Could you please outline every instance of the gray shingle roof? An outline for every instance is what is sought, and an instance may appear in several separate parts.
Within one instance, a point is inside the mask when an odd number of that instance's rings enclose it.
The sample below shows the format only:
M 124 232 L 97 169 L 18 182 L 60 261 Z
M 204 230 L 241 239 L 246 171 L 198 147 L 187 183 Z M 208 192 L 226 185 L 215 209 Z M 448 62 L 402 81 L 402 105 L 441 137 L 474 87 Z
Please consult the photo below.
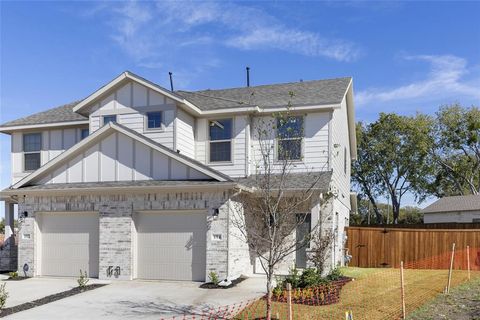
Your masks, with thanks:
M 214 180 L 146 180 L 144 181 L 126 181 L 98 182 L 76 183 L 57 183 L 41 185 L 33 185 L 20 188 L 20 190 L 60 190 L 98 188 L 112 188 L 143 187 L 166 186 L 182 186 L 187 185 L 192 186 L 215 185 L 228 185 L 233 183 L 231 182 L 221 182 Z M 11 190 L 7 188 L 3 191 Z
M 467 195 L 465 196 L 457 196 L 445 197 L 438 200 L 421 211 L 424 213 L 429 213 L 452 212 L 467 211 L 480 210 L 480 195 Z
M 324 191 L 328 191 L 331 179 L 332 173 L 330 170 L 325 172 L 294 173 L 289 173 L 285 182 L 284 190 L 299 190 L 312 187 L 314 189 Z M 265 175 L 252 175 L 246 178 L 241 178 L 236 180 L 238 183 L 246 187 L 255 188 L 262 185 L 262 181 L 265 177 Z M 279 185 L 280 181 L 281 175 L 272 175 L 271 177 L 273 182 L 272 184 L 275 188 L 275 185 Z
M 76 113 L 72 111 L 73 107 L 80 101 L 75 101 L 67 104 L 44 111 L 25 117 L 4 123 L 0 125 L 0 127 L 10 127 L 24 125 L 42 124 L 72 121 L 81 121 L 88 120 L 88 118 Z
M 270 107 L 286 106 L 290 100 L 293 106 L 310 105 L 340 104 L 345 94 L 351 79 L 350 77 L 334 79 L 307 81 L 291 83 L 277 84 L 214 90 L 207 90 L 191 92 L 187 91 L 175 91 L 178 95 L 182 96 L 202 110 L 214 110 L 226 108 L 241 107 L 249 106 Z M 292 98 L 290 92 L 294 94 Z
M 175 91 L 174 94 L 187 100 L 195 105 L 202 110 L 214 110 L 250 106 L 257 106 L 266 108 L 273 107 L 286 106 L 290 101 L 293 106 L 312 105 L 339 104 L 342 100 L 352 78 L 349 77 L 335 79 L 307 81 L 291 83 L 277 84 L 214 90 L 190 91 Z M 70 103 L 25 117 L 1 124 L 0 127 L 11 127 L 15 126 L 53 123 L 71 121 L 80 121 L 88 119 L 77 113 L 73 112 L 73 107 L 81 101 L 76 101 Z M 291 91 L 294 96 L 289 96 Z

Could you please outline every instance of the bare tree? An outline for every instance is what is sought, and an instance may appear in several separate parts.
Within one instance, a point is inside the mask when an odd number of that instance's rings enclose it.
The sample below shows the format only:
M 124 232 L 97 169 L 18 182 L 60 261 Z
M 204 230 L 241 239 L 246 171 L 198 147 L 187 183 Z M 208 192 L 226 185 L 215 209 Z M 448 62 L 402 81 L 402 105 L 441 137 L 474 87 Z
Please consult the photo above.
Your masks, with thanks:
M 313 171 L 302 167 L 302 187 L 297 186 L 298 176 L 293 172 L 301 158 L 302 139 L 304 135 L 303 128 L 303 117 L 294 115 L 289 111 L 284 113 L 274 114 L 270 117 L 259 117 L 254 124 L 254 151 L 256 172 L 250 179 L 246 189 L 235 196 L 233 204 L 232 224 L 238 229 L 241 236 L 247 243 L 251 251 L 259 260 L 260 264 L 266 275 L 267 283 L 266 319 L 271 319 L 273 280 L 277 267 L 285 258 L 309 243 L 311 237 L 309 232 L 301 239 L 296 239 L 295 234 L 297 227 L 304 223 L 313 206 L 319 203 L 321 191 L 318 186 L 322 173 Z

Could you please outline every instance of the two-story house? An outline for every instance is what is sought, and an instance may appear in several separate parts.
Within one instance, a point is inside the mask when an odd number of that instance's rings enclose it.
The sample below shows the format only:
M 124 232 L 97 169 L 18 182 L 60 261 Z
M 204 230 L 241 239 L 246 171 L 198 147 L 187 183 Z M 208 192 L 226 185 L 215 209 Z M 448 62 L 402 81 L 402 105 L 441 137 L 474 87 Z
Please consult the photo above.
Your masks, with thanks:
M 292 189 L 302 188 L 307 170 L 321 177 L 315 187 L 321 192 L 308 209 L 310 227 L 320 221 L 337 235 L 332 247 L 331 265 L 342 263 L 345 229 L 351 208 L 350 185 L 350 162 L 356 155 L 352 78 L 345 78 L 194 92 L 168 90 L 130 72 L 125 72 L 84 99 L 0 125 L 0 131 L 11 136 L 12 185 L 0 193 L 6 204 L 7 230 L 13 221 L 13 206 L 17 204 L 20 222 L 18 253 L 18 270 L 29 276 L 78 276 L 80 270 L 86 270 L 90 277 L 129 279 L 168 279 L 205 281 L 209 272 L 214 271 L 222 277 L 261 272 L 246 243 L 233 236 L 231 217 L 231 197 L 240 189 L 247 189 L 248 181 L 255 175 L 259 144 L 255 133 L 256 120 L 271 116 L 273 112 L 286 112 L 289 100 L 293 126 L 301 124 L 301 134 L 286 145 L 298 145 L 300 151 L 291 154 L 296 163 L 292 179 Z M 304 268 L 307 263 L 307 250 L 299 250 L 287 264 Z M 321 194 L 331 191 L 336 194 L 329 206 L 321 206 Z M 271 139 L 277 144 L 283 143 L 282 138 L 272 126 Z

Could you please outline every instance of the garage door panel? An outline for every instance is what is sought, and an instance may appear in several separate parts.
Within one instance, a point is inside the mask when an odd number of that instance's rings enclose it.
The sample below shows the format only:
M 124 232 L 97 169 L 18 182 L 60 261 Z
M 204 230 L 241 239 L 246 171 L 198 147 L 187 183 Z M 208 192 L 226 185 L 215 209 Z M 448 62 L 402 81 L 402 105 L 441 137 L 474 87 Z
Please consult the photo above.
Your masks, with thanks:
M 99 224 L 98 214 L 86 212 L 77 212 L 73 213 L 41 213 L 39 219 L 39 227 L 41 234 L 41 274 L 49 276 L 79 276 L 80 269 L 86 271 L 90 277 L 98 277 L 98 271 L 99 238 L 98 234 Z
M 136 224 L 137 228 L 138 278 L 151 279 L 186 280 L 202 281 L 205 279 L 206 241 L 206 217 L 204 213 L 142 213 L 138 215 Z

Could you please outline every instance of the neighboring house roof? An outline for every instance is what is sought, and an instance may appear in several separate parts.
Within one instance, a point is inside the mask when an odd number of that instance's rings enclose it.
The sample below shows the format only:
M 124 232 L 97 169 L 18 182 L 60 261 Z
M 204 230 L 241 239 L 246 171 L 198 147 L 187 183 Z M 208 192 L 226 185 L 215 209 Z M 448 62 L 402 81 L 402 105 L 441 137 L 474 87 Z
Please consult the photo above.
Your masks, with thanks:
M 69 122 L 77 122 L 75 121 L 83 122 L 88 121 L 88 117 L 86 117 L 77 113 L 73 112 L 73 107 L 80 101 L 76 101 L 67 104 L 50 109 L 37 113 L 18 119 L 4 123 L 0 125 L 1 128 L 14 127 L 28 125 L 33 125 L 54 123 Z
M 457 196 L 445 197 L 438 200 L 422 210 L 422 213 L 437 213 L 448 212 L 471 211 L 480 210 L 480 195 L 467 195 L 465 196 Z
M 90 135 L 56 157 L 48 162 L 38 169 L 11 186 L 10 189 L 16 189 L 35 184 L 36 179 L 43 177 L 63 164 L 67 162 L 95 143 L 103 137 L 107 136 L 116 131 L 125 134 L 131 138 L 136 140 L 164 154 L 169 157 L 202 173 L 210 177 L 219 181 L 232 181 L 230 177 L 189 157 L 176 152 L 131 129 L 117 123 L 112 122 L 105 125 Z
M 316 189 L 314 190 L 328 191 L 332 175 L 332 171 L 328 171 L 324 172 L 295 173 L 288 173 L 286 176 L 285 183 L 283 187 L 284 190 L 303 190 L 309 188 Z M 261 180 L 265 179 L 266 175 L 252 175 L 248 177 L 235 180 L 243 186 L 254 189 L 263 184 Z M 282 175 L 280 174 L 274 174 L 269 177 L 273 180 L 272 184 L 273 188 L 277 188 L 280 182 Z
M 256 106 L 263 108 L 285 106 L 290 102 L 292 106 L 323 105 L 340 104 L 344 97 L 351 81 L 350 77 L 333 79 L 308 81 L 290 83 L 276 84 L 215 90 L 191 91 L 175 91 L 178 95 L 182 96 L 202 110 L 214 110 L 237 107 Z

